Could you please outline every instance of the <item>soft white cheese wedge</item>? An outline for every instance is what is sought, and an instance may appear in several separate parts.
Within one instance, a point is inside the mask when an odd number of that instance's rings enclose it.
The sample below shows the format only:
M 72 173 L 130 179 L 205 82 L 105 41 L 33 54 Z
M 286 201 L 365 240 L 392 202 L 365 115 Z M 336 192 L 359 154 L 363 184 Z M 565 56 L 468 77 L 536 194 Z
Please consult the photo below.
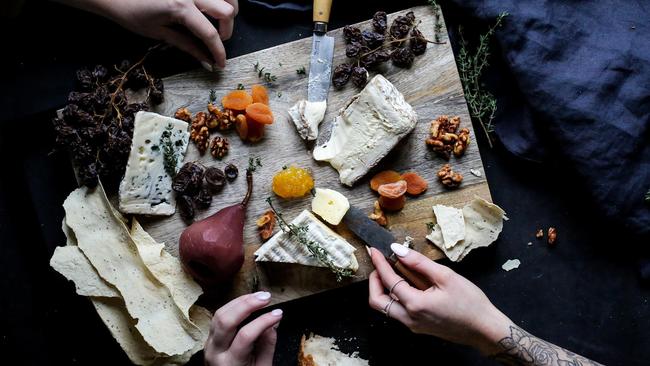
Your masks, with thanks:
M 350 207 L 348 199 L 341 193 L 331 189 L 316 188 L 314 197 L 311 204 L 312 210 L 315 213 L 327 222 L 333 225 L 338 225 Z
M 299 226 L 307 226 L 307 238 L 313 241 L 326 251 L 333 264 L 340 268 L 349 269 L 356 271 L 359 266 L 354 253 L 356 249 L 342 237 L 321 222 L 312 214 L 308 210 L 304 210 L 290 223 Z M 293 263 L 309 266 L 322 267 L 327 267 L 315 258 L 306 246 L 295 239 L 295 237 L 284 231 L 280 231 L 259 248 L 254 254 L 257 262 L 270 262 Z
M 119 191 L 119 210 L 124 213 L 133 214 L 156 215 L 172 215 L 175 211 L 175 204 L 174 193 L 171 187 L 173 177 L 167 172 L 171 170 L 176 172 L 182 163 L 189 141 L 188 123 L 154 113 L 141 111 L 135 115 L 134 130 L 131 149 L 124 177 L 120 184 Z M 165 164 L 169 165 L 167 170 Z
M 315 160 L 329 162 L 339 173 L 341 183 L 351 186 L 362 177 L 384 157 L 405 136 L 412 131 L 417 122 L 417 116 L 415 111 L 405 100 L 402 94 L 385 78 L 381 75 L 376 75 L 359 94 L 354 97 L 340 112 L 334 120 L 329 141 L 315 148 L 313 154 Z
M 318 136 L 318 128 L 324 117 L 327 106 L 326 101 L 316 102 L 310 102 L 306 100 L 301 100 L 290 108 L 288 112 L 301 138 L 305 140 L 316 140 Z

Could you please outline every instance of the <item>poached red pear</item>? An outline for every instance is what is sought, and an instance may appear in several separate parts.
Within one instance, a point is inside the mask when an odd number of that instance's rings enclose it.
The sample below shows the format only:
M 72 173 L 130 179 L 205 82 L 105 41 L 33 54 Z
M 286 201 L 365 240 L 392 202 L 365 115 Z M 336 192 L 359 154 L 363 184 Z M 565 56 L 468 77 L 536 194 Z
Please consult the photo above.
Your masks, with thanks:
M 180 236 L 179 245 L 180 257 L 186 271 L 192 275 L 202 286 L 209 286 L 221 284 L 231 279 L 240 269 L 244 261 L 243 233 L 246 216 L 246 208 L 252 194 L 252 173 L 249 168 L 246 173 L 247 187 L 247 192 L 241 203 L 221 209 L 214 214 L 187 227 Z

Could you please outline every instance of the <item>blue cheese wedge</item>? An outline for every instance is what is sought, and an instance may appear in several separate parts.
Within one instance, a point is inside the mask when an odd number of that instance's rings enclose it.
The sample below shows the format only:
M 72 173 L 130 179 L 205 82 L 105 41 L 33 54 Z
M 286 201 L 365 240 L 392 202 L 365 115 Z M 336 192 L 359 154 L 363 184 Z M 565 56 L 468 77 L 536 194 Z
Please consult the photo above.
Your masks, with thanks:
M 119 209 L 122 213 L 131 214 L 156 215 L 172 215 L 175 211 L 175 202 L 172 181 L 173 177 L 182 163 L 189 141 L 188 123 L 154 113 L 141 111 L 135 115 L 134 131 L 131 149 L 124 177 L 120 184 L 119 191 Z
M 345 269 L 357 270 L 359 266 L 354 253 L 356 249 L 342 237 L 329 228 L 308 211 L 304 210 L 290 223 L 299 226 L 306 226 L 307 238 L 311 240 L 324 249 L 335 266 Z M 270 262 L 293 263 L 309 266 L 322 267 L 326 267 L 326 265 L 317 260 L 310 252 L 306 246 L 298 241 L 293 236 L 286 232 L 280 231 L 270 239 L 255 252 L 256 262 Z
M 400 140 L 413 130 L 417 122 L 417 115 L 414 109 L 406 101 L 397 88 L 381 75 L 377 75 L 367 84 L 365 88 L 348 103 L 339 113 L 333 123 L 330 136 L 328 141 L 314 149 L 313 156 L 315 160 L 328 162 L 338 171 L 341 183 L 351 186 L 362 177 L 396 146 Z

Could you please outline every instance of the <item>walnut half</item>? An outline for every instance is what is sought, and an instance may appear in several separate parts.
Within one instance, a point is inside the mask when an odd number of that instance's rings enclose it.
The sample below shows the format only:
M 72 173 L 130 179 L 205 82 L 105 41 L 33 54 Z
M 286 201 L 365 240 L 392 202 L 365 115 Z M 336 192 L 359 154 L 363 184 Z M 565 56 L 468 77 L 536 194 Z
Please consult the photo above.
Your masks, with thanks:
M 439 180 L 445 187 L 450 188 L 456 188 L 462 183 L 463 177 L 460 173 L 453 172 L 449 164 L 445 164 L 438 172 L 437 175 Z
M 274 212 L 271 210 L 267 210 L 256 222 L 259 232 L 261 238 L 265 241 L 269 239 L 273 235 L 273 231 L 275 226 L 275 221 L 276 221 Z
M 373 220 L 382 226 L 386 226 L 387 224 L 387 219 L 379 204 L 379 201 L 375 201 L 374 204 L 374 211 L 369 216 L 369 218 Z

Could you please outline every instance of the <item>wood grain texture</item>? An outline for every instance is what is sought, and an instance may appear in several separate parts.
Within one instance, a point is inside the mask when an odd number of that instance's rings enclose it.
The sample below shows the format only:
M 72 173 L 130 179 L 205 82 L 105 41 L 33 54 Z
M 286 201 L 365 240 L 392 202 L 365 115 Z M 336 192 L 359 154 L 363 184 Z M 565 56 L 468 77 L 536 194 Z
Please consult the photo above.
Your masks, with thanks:
M 177 108 L 185 105 L 194 113 L 206 109 L 210 90 L 214 89 L 219 98 L 241 83 L 247 87 L 260 82 L 252 67 L 257 62 L 278 77 L 269 90 L 270 104 L 276 121 L 266 129 L 266 137 L 257 144 L 242 143 L 234 130 L 226 133 L 231 145 L 230 152 L 223 161 L 217 161 L 208 154 L 200 156 L 195 146 L 191 143 L 185 160 L 222 167 L 231 161 L 240 168 L 240 177 L 215 197 L 210 208 L 199 212 L 197 220 L 209 216 L 221 208 L 240 202 L 245 192 L 244 170 L 250 156 L 261 156 L 263 166 L 254 174 L 254 189 L 245 229 L 246 262 L 223 301 L 252 290 L 257 286 L 273 292 L 273 304 L 282 302 L 365 279 L 372 269 L 365 247 L 342 225 L 334 229 L 358 248 L 356 252 L 360 267 L 354 278 L 338 283 L 328 270 L 303 266 L 267 263 L 256 265 L 252 254 L 261 244 L 254 220 L 269 208 L 264 199 L 273 195 L 270 189 L 273 175 L 285 165 L 293 164 L 312 170 L 317 187 L 338 189 L 356 206 L 370 213 L 377 197 L 368 187 L 369 177 L 382 169 L 392 169 L 401 172 L 416 171 L 429 182 L 429 189 L 418 199 L 410 198 L 402 211 L 388 217 L 389 227 L 399 241 L 408 236 L 414 237 L 414 248 L 433 259 L 441 258 L 443 254 L 426 241 L 427 225 L 433 216 L 432 204 L 439 203 L 462 207 L 476 195 L 491 200 L 484 174 L 479 177 L 470 174 L 470 168 L 484 173 L 478 146 L 473 140 L 463 157 L 450 159 L 453 169 L 464 175 L 464 182 L 458 190 L 448 191 L 436 180 L 436 172 L 446 162 L 431 152 L 424 144 L 431 120 L 439 115 L 460 115 L 462 127 L 470 128 L 472 141 L 474 135 L 451 47 L 443 27 L 443 44 L 429 44 L 425 54 L 416 58 L 411 69 L 400 69 L 386 64 L 379 71 L 396 86 L 418 113 L 418 125 L 378 166 L 352 188 L 341 185 L 336 171 L 328 164 L 313 160 L 311 154 L 313 146 L 301 141 L 286 112 L 296 101 L 306 98 L 308 77 L 296 74 L 296 70 L 309 65 L 311 37 L 228 60 L 226 71 L 217 74 L 199 70 L 165 78 L 165 101 L 155 111 L 171 117 Z M 178 214 L 168 218 L 143 220 L 143 226 L 157 240 L 164 243 L 173 254 L 178 254 L 178 238 L 186 226 Z M 358 91 L 350 84 L 341 90 L 330 89 L 327 113 L 322 128 L 325 135 L 336 113 Z M 274 199 L 287 219 L 293 219 L 302 209 L 309 208 L 312 196 L 291 200 Z M 421 22 L 420 29 L 429 40 L 434 38 L 434 17 L 429 6 L 411 8 Z M 346 61 L 342 29 L 329 32 L 336 40 L 334 66 Z M 365 29 L 370 27 L 368 21 L 359 25 Z M 390 14 L 389 22 L 397 15 Z

